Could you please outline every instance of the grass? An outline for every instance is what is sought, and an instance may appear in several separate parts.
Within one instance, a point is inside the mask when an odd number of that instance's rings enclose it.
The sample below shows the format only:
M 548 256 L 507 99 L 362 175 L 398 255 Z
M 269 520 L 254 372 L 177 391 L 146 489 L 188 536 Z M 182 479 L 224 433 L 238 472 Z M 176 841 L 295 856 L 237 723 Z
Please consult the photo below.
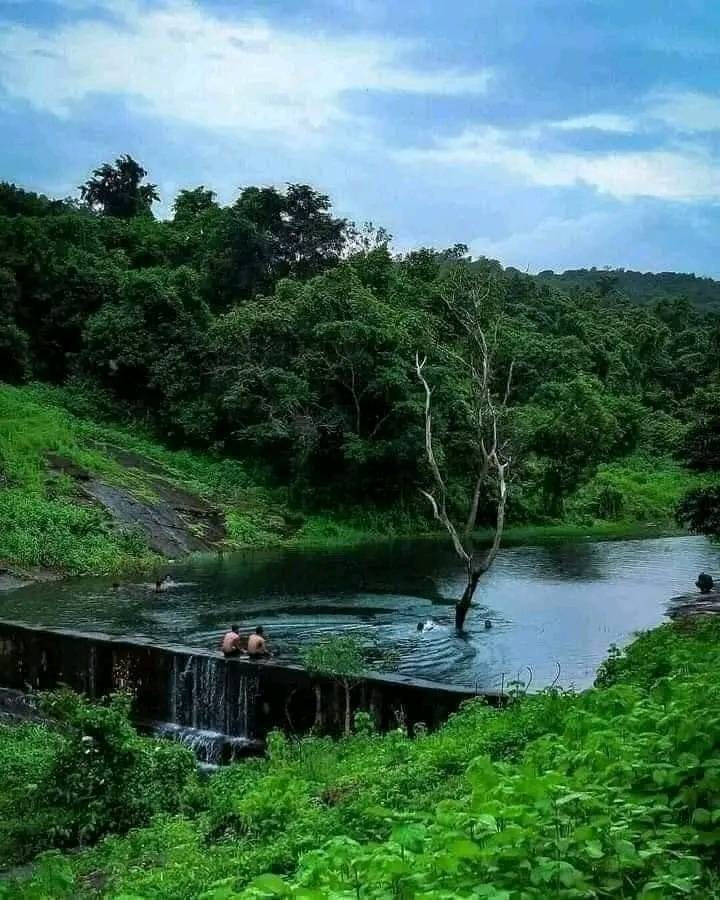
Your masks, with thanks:
M 269 487 L 261 472 L 242 462 L 208 453 L 169 450 L 136 423 L 130 428 L 94 421 L 91 400 L 78 391 L 33 385 L 20 388 L 0 386 L 0 564 L 23 568 L 42 566 L 74 574 L 108 574 L 130 569 L 147 569 L 158 562 L 136 531 L 116 528 L 102 510 L 83 502 L 72 479 L 49 474 L 46 463 L 48 453 L 57 453 L 110 484 L 123 488 L 138 498 L 149 502 L 156 498 L 157 477 L 206 499 L 226 513 L 227 549 L 284 544 L 299 548 L 343 547 L 407 537 L 440 536 L 422 506 L 392 511 L 353 509 L 301 515 L 287 508 L 284 491 Z M 563 523 L 510 524 L 503 539 L 509 544 L 564 540 L 636 537 L 677 532 L 672 513 L 683 492 L 708 480 L 688 472 L 672 460 L 631 457 L 600 466 L 595 475 L 567 502 Z M 117 455 L 134 453 L 157 469 L 156 473 L 131 465 L 120 465 Z
M 56 453 L 112 485 L 124 488 L 139 499 L 152 500 L 156 495 L 155 474 L 138 467 L 121 465 L 115 457 L 118 452 L 136 454 L 157 467 L 157 474 L 170 484 L 195 493 L 227 511 L 228 547 L 277 542 L 280 520 L 269 492 L 257 485 L 239 462 L 186 451 L 169 451 L 145 434 L 95 422 L 75 416 L 65 408 L 63 392 L 38 385 L 20 388 L 1 385 L 0 396 L 0 562 L 21 568 L 43 566 L 74 574 L 109 574 L 129 569 L 150 568 L 157 560 L 136 531 L 115 527 L 105 512 L 84 502 L 71 478 L 50 474 L 46 462 L 47 454 Z
M 569 519 L 579 521 L 622 521 L 628 524 L 636 523 L 658 527 L 675 527 L 674 512 L 681 497 L 691 488 L 705 485 L 717 480 L 717 476 L 696 474 L 685 468 L 676 461 L 666 458 L 653 458 L 637 455 L 600 465 L 596 473 L 568 502 L 566 512 Z

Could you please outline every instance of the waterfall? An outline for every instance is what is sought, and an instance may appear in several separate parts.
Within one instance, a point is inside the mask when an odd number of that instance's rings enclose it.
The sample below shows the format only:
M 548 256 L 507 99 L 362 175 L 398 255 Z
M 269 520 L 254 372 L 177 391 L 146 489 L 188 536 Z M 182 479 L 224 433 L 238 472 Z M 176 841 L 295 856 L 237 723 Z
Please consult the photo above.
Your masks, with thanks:
M 250 712 L 250 699 L 255 693 L 250 684 L 258 677 L 220 658 L 200 654 L 196 655 L 174 655 L 168 672 L 165 721 L 152 722 L 151 731 L 157 735 L 178 741 L 193 751 L 200 762 L 213 765 L 230 762 L 258 751 L 260 743 L 252 738 L 252 724 Z
M 217 731 L 205 729 L 199 729 L 172 723 L 155 723 L 151 729 L 153 734 L 157 736 L 174 740 L 192 750 L 199 762 L 213 766 L 234 762 L 246 756 L 257 753 L 261 747 L 260 742 L 244 737 L 233 737 Z

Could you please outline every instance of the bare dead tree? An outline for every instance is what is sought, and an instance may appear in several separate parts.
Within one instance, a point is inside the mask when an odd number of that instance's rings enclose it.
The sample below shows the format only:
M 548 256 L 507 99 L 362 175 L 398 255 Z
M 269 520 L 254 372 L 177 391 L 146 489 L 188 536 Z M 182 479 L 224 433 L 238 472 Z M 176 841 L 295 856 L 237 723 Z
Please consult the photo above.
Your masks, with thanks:
M 473 431 L 473 454 L 469 464 L 472 476 L 472 488 L 462 525 L 455 525 L 448 510 L 446 481 L 437 462 L 432 415 L 432 391 L 425 374 L 427 359 L 416 352 L 415 364 L 416 374 L 425 392 L 425 453 L 434 484 L 432 490 L 420 490 L 431 505 L 434 517 L 441 523 L 449 535 L 456 553 L 465 568 L 467 579 L 465 588 L 455 607 L 455 622 L 457 630 L 462 631 L 480 578 L 490 568 L 498 553 L 504 528 L 508 488 L 508 471 L 511 461 L 502 432 L 504 416 L 511 388 L 513 365 L 509 366 L 503 390 L 498 396 L 495 392 L 496 377 L 494 356 L 498 337 L 498 320 L 493 328 L 490 341 L 483 323 L 483 308 L 490 290 L 489 284 L 484 292 L 474 285 L 468 290 L 467 302 L 459 302 L 455 295 L 447 294 L 443 297 L 451 316 L 465 338 L 462 352 L 447 348 L 444 352 L 456 362 L 469 380 L 470 415 Z M 490 547 L 478 551 L 472 539 L 484 486 L 493 495 L 496 508 L 494 535 Z

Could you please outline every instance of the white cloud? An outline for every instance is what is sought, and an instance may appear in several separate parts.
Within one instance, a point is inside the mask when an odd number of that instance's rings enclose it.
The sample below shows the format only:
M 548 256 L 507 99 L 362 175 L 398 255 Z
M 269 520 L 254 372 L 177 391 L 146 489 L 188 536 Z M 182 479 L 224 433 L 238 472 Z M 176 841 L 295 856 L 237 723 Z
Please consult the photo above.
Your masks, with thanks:
M 617 241 L 619 228 L 628 237 L 636 237 L 637 225 L 633 218 L 629 224 L 623 218 L 619 223 L 617 211 L 609 212 L 604 211 L 590 213 L 576 218 L 546 217 L 525 230 L 516 232 L 497 240 L 480 237 L 474 239 L 468 247 L 474 256 L 484 256 L 499 260 L 505 265 L 511 265 L 521 270 L 536 273 L 541 270 L 551 268 L 558 272 L 570 267 L 609 266 L 614 267 L 629 265 L 628 244 Z M 636 252 L 639 246 L 633 241 L 632 247 Z M 639 264 L 639 259 L 633 264 Z
M 5 27 L 0 34 L 0 80 L 7 94 L 59 115 L 70 116 L 76 104 L 95 94 L 123 95 L 149 113 L 209 128 L 267 132 L 297 140 L 334 126 L 351 124 L 345 100 L 351 92 L 376 91 L 447 95 L 477 94 L 485 90 L 490 75 L 487 70 L 465 73 L 451 70 L 429 71 L 403 62 L 415 47 L 386 38 L 291 32 L 259 20 L 231 20 L 215 18 L 196 4 L 179 0 L 141 8 L 131 0 L 111 4 L 119 23 L 88 19 L 76 20 L 51 31 L 21 26 Z M 75 6 L 108 5 L 108 0 L 59 0 Z
M 547 215 L 497 239 L 478 237 L 469 243 L 471 254 L 498 259 L 523 271 L 536 272 L 547 269 L 558 272 L 574 268 L 628 268 L 640 271 L 694 271 L 699 275 L 717 277 L 718 242 L 712 224 L 714 218 L 685 208 L 663 209 L 656 204 L 639 202 L 635 204 L 615 204 L 570 218 Z M 685 240 L 677 241 L 677 233 L 683 233 Z
M 659 121 L 682 133 L 694 133 L 720 131 L 720 95 L 713 95 L 689 91 L 666 91 L 657 93 L 651 96 L 648 111 L 649 117 Z
M 570 118 L 549 123 L 549 127 L 564 131 L 593 130 L 621 134 L 629 134 L 637 131 L 637 123 L 630 117 L 623 115 L 611 113 L 594 113 Z
M 531 184 L 547 187 L 564 187 L 583 184 L 620 199 L 644 197 L 689 201 L 720 198 L 720 168 L 718 162 L 700 148 L 663 149 L 599 152 L 547 151 L 532 145 L 527 133 L 487 127 L 469 130 L 457 136 L 436 141 L 433 146 L 400 151 L 399 157 L 406 162 L 462 167 L 468 170 L 502 170 Z

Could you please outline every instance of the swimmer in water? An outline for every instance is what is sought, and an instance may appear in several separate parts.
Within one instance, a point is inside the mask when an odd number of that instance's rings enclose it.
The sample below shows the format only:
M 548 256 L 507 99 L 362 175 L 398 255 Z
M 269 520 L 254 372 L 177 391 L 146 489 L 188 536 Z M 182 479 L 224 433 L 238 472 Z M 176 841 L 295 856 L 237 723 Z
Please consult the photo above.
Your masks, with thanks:
M 488 630 L 492 628 L 492 621 L 488 619 L 486 619 L 484 623 L 485 630 Z
M 167 574 L 161 579 L 156 579 L 154 590 L 158 593 L 168 589 L 171 586 L 172 582 L 169 574 Z

